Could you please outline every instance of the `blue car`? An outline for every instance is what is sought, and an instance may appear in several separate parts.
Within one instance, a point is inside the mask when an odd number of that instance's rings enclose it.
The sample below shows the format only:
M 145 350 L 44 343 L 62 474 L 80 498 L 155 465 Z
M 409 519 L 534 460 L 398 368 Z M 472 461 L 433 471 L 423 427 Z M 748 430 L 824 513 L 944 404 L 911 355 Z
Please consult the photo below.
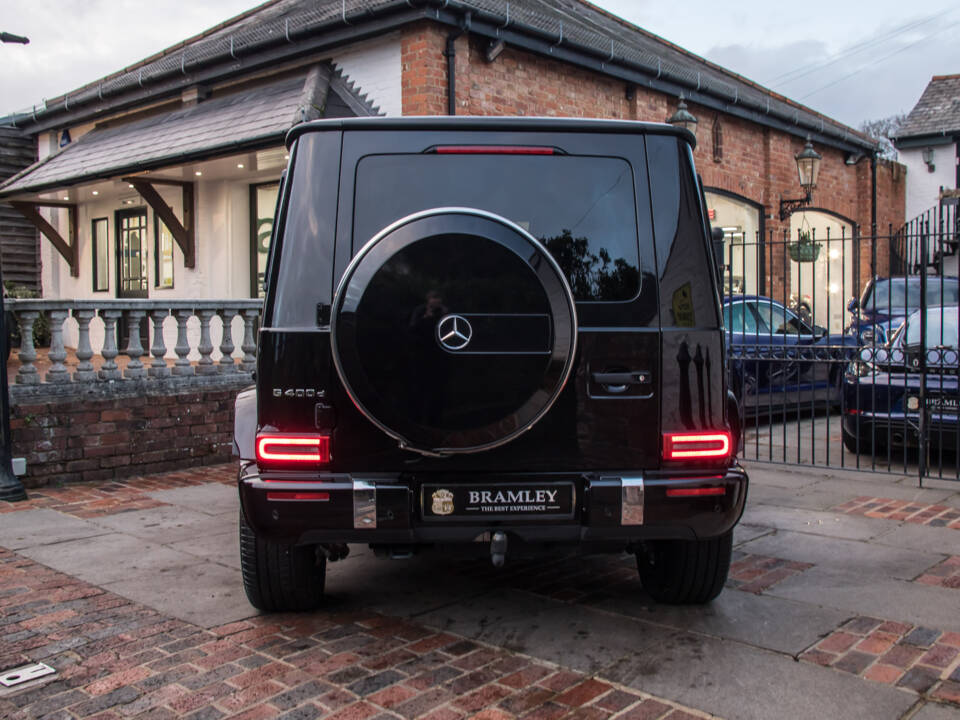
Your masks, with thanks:
M 922 343 L 922 310 L 914 311 L 884 347 L 863 347 L 856 362 L 852 363 L 844 378 L 844 416 L 842 424 L 844 446 L 852 452 L 868 453 L 886 446 L 914 446 L 918 444 L 921 409 L 922 355 L 926 346 L 926 384 L 923 399 L 927 413 L 928 436 L 935 447 L 956 450 L 960 433 L 958 429 L 958 410 L 960 403 L 958 388 L 958 307 L 935 306 L 927 309 L 926 344 Z
M 756 295 L 725 296 L 723 308 L 729 359 L 730 386 L 740 402 L 745 415 L 754 416 L 777 412 L 790 407 L 822 409 L 840 404 L 844 366 L 857 350 L 857 338 L 840 333 L 831 334 L 824 328 L 810 324 L 782 304 L 770 298 Z
M 921 307 L 921 278 L 916 276 L 889 278 L 875 278 L 867 283 L 859 300 L 855 298 L 847 305 L 852 317 L 846 332 L 858 336 L 862 345 L 884 345 L 903 322 L 906 317 Z M 956 277 L 927 276 L 927 306 L 942 305 L 946 306 L 957 305 L 960 294 L 960 284 Z

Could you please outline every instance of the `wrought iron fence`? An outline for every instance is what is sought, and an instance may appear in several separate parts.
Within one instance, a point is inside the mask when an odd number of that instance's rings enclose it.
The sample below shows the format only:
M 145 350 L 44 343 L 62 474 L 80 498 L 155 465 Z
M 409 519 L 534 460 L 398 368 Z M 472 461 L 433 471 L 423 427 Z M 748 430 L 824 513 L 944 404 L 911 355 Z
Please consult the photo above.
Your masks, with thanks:
M 724 228 L 722 285 L 730 386 L 740 401 L 745 420 L 742 458 L 769 462 L 849 468 L 960 479 L 960 389 L 958 385 L 958 244 L 960 236 L 956 205 L 944 203 L 898 229 L 870 235 L 840 221 L 816 228 L 802 223 L 791 232 L 758 234 L 749 239 L 734 228 Z

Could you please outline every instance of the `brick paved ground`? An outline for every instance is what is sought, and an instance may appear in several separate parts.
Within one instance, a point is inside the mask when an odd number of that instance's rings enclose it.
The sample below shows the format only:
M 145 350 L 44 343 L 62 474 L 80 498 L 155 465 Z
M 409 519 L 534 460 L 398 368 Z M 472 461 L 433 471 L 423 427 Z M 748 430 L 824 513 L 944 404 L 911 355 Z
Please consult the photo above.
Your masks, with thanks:
M 772 587 L 778 583 L 813 567 L 813 564 L 786 560 L 767 556 L 735 552 L 731 563 L 729 579 L 730 585 L 741 591 L 758 594 Z
M 931 568 L 916 578 L 916 582 L 936 586 L 940 586 L 949 588 L 960 589 L 960 556 L 951 556 L 951 557 Z
M 39 659 L 54 665 L 59 675 L 37 687 L 13 694 L 0 692 L 0 717 L 18 718 L 225 717 L 428 718 L 432 720 L 532 718 L 688 718 L 704 716 L 672 701 L 626 687 L 507 650 L 379 613 L 365 611 L 258 617 L 206 630 L 39 564 L 20 554 L 0 549 L 0 669 Z M 870 617 L 861 613 L 851 621 L 822 630 L 813 644 L 791 652 L 791 657 L 939 703 L 960 705 L 960 633 Z M 481 587 L 489 583 L 580 606 L 572 612 L 588 612 L 608 599 L 644 598 L 632 555 L 591 557 L 588 562 L 511 562 L 505 569 L 492 568 L 488 560 L 437 562 L 436 572 L 469 575 Z M 146 493 L 216 482 L 229 485 L 236 481 L 234 463 L 127 480 L 35 490 L 26 503 L 0 504 L 0 514 L 40 508 L 79 518 L 94 518 L 166 505 Z M 815 567 L 810 563 L 736 551 L 728 586 L 776 602 L 766 591 Z M 952 524 L 951 508 L 861 497 L 838 506 L 843 512 L 943 527 Z M 956 586 L 960 556 L 945 556 L 913 579 L 938 591 Z
M 960 702 L 960 633 L 944 632 L 931 628 L 861 616 L 852 619 L 799 657 L 803 660 L 830 667 L 875 681 L 950 702 Z
M 386 718 L 449 720 L 471 717 L 499 720 L 521 717 L 646 720 L 685 720 L 708 716 L 670 702 L 450 634 L 437 632 L 411 622 L 374 613 L 307 614 L 262 616 L 207 630 L 162 614 L 4 550 L 0 550 L 0 667 L 6 668 L 41 659 L 57 669 L 59 675 L 30 689 L 0 697 L 0 716 L 18 720 L 41 718 L 187 718 L 205 720 L 223 717 L 360 720 Z
M 62 487 L 45 487 L 28 490 L 28 501 L 12 503 L 0 501 L 0 514 L 39 508 L 46 508 L 79 518 L 89 518 L 162 506 L 166 504 L 147 496 L 148 492 L 198 485 L 211 482 L 234 484 L 237 477 L 237 466 L 233 463 L 229 463 L 147 476 L 136 476 L 114 481 L 94 483 L 77 483 Z
M 854 515 L 861 515 L 872 518 L 889 519 L 934 527 L 949 527 L 953 529 L 960 529 L 960 509 L 943 505 L 927 505 L 901 500 L 879 497 L 871 497 L 861 496 L 833 508 L 834 511 Z

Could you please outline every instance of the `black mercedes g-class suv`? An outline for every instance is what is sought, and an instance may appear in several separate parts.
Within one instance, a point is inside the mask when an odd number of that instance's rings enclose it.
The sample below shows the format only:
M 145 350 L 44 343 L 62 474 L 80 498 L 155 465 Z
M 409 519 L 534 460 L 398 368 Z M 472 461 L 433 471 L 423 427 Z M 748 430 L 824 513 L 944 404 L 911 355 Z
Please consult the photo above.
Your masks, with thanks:
M 711 240 L 688 132 L 664 125 L 617 121 L 502 118 L 378 118 L 312 122 L 289 133 L 290 163 L 282 184 L 271 246 L 254 390 L 243 392 L 236 403 L 235 445 L 241 460 L 239 476 L 241 560 L 249 602 L 263 610 L 310 609 L 322 602 L 326 562 L 345 556 L 348 543 L 365 543 L 387 554 L 406 555 L 431 545 L 489 551 L 495 565 L 528 551 L 561 552 L 566 548 L 635 553 L 644 589 L 658 602 L 707 602 L 720 592 L 728 573 L 733 527 L 743 511 L 749 479 L 735 461 L 737 419 L 725 385 L 725 348 Z

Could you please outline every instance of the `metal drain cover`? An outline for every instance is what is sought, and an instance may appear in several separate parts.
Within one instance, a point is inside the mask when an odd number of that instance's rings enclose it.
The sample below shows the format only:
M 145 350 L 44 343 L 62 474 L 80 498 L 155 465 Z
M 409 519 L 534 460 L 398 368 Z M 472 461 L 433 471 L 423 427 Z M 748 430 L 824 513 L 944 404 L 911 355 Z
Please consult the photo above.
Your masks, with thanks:
M 6 687 L 12 687 L 48 675 L 55 673 L 55 669 L 43 663 L 34 663 L 5 671 L 0 676 L 0 684 Z

